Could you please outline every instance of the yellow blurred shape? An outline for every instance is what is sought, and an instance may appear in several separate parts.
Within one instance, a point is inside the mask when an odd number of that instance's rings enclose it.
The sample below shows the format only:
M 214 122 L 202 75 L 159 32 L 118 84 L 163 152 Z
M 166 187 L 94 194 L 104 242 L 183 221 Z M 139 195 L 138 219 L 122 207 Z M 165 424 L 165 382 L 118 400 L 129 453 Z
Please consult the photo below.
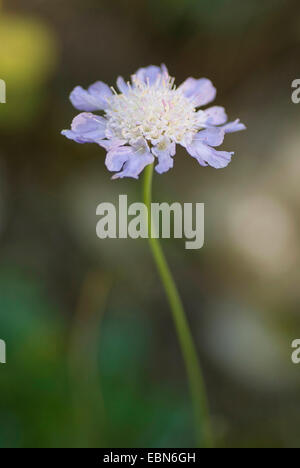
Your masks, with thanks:
M 0 78 L 6 82 L 6 104 L 0 106 L 0 127 L 14 130 L 18 128 L 25 130 L 34 123 L 34 119 L 39 115 L 44 101 L 47 82 L 54 70 L 57 60 L 57 45 L 53 32 L 44 24 L 42 19 L 9 14 L 0 14 Z
M 0 15 L 0 41 L 1 45 L 0 52 L 0 68 L 1 78 L 4 79 L 9 87 L 32 87 L 44 80 L 53 69 L 56 61 L 56 47 L 53 35 L 50 31 L 41 21 L 37 19 L 21 17 L 13 15 Z

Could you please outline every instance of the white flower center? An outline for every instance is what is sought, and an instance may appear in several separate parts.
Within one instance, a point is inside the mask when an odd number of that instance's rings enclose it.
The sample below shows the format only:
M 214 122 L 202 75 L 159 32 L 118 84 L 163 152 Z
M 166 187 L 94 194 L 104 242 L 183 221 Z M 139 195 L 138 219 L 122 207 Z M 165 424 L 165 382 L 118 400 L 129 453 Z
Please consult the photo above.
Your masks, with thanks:
M 185 142 L 191 140 L 193 136 L 200 128 L 199 121 L 199 116 L 192 102 L 184 96 L 180 89 L 176 89 L 174 85 L 174 79 L 167 77 L 159 77 L 155 84 L 151 86 L 141 81 L 133 76 L 133 85 L 129 85 L 128 93 L 124 94 L 114 94 L 108 101 L 109 105 L 106 111 L 106 116 L 108 120 L 107 130 L 113 136 L 119 139 L 123 139 L 130 144 L 142 137 L 154 144 L 155 144 L 163 138 L 167 138 L 176 143 Z

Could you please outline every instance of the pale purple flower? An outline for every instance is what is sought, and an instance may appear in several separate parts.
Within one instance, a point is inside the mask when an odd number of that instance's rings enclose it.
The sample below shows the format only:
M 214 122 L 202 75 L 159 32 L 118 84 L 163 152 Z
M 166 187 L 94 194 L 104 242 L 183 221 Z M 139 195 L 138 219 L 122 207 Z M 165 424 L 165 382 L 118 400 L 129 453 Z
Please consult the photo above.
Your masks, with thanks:
M 156 162 L 155 170 L 161 174 L 173 167 L 176 144 L 180 145 L 203 166 L 209 165 L 216 168 L 225 168 L 229 163 L 234 152 L 220 151 L 214 149 L 223 143 L 225 134 L 239 131 L 247 128 L 238 119 L 227 124 L 227 116 L 223 107 L 215 106 L 200 111 L 199 106 L 205 106 L 216 98 L 216 90 L 210 80 L 203 78 L 199 79 L 189 78 L 177 88 L 166 67 L 151 66 L 139 69 L 131 78 L 127 84 L 121 76 L 117 80 L 118 93 L 101 82 L 97 82 L 86 90 L 78 86 L 71 92 L 70 99 L 75 108 L 84 112 L 75 117 L 69 130 L 64 130 L 61 134 L 79 143 L 97 143 L 107 151 L 105 164 L 109 171 L 115 172 L 113 178 L 132 177 L 136 179 L 147 165 Z M 102 115 L 95 115 L 94 111 L 102 111 Z

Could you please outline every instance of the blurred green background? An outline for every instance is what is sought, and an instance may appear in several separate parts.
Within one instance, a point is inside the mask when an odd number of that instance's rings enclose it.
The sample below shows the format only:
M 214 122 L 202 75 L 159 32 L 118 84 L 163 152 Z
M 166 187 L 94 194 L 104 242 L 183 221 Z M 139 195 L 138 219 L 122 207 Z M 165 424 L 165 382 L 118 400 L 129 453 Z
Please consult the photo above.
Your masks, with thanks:
M 119 194 L 128 194 L 130 202 L 140 200 L 141 182 L 127 179 L 112 182 L 104 164 L 105 151 L 95 145 L 77 145 L 59 135 L 76 114 L 67 98 L 74 85 L 86 86 L 99 79 L 112 85 L 119 74 L 127 77 L 141 66 L 165 62 L 178 84 L 189 76 L 210 78 L 218 88 L 217 104 L 226 106 L 231 120 L 239 116 L 249 130 L 227 137 L 225 147 L 237 151 L 227 170 L 203 169 L 183 151 L 178 151 L 173 170 L 154 179 L 155 200 L 206 203 L 206 240 L 204 249 L 187 251 L 182 240 L 162 242 L 181 291 L 204 370 L 218 447 L 300 447 L 300 367 L 291 363 L 291 341 L 300 337 L 300 210 L 300 107 L 291 103 L 291 81 L 300 77 L 300 3 L 295 0 L 113 0 L 2 0 L 0 10 L 0 78 L 7 82 L 7 104 L 0 104 L 0 337 L 7 342 L 7 365 L 0 365 L 0 447 L 191 447 L 195 446 L 192 412 L 183 364 L 166 300 L 145 241 L 119 240 L 101 241 L 95 236 L 96 206 L 103 201 L 117 201 Z

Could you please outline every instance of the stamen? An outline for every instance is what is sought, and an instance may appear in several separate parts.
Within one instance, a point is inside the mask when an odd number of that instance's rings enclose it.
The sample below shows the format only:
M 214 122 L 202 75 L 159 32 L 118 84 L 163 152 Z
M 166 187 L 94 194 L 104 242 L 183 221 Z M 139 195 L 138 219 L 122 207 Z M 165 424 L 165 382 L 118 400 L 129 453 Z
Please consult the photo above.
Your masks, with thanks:
M 108 130 L 118 138 L 125 139 L 128 143 L 142 137 L 147 141 L 151 143 L 161 139 L 166 136 L 171 142 L 181 141 L 184 138 L 190 138 L 201 127 L 197 122 L 197 115 L 193 103 L 183 95 L 180 89 L 176 89 L 174 78 L 164 75 L 159 75 L 155 83 L 151 85 L 148 77 L 145 81 L 141 81 L 136 75 L 132 75 L 132 84 L 128 82 L 128 91 L 124 94 L 119 94 L 112 88 L 114 94 L 108 100 L 108 106 L 105 112 L 108 122 Z

